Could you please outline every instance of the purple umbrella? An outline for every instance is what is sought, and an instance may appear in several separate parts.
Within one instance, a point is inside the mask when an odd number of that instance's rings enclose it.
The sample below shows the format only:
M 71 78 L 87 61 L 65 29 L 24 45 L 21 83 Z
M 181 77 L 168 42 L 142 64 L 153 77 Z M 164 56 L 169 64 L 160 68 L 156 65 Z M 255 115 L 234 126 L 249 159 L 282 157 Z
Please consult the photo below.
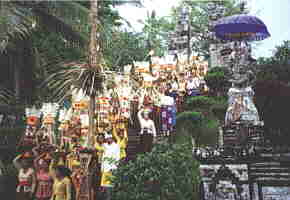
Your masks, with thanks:
M 214 30 L 217 37 L 223 40 L 240 41 L 255 41 L 262 40 L 270 36 L 270 35 L 265 24 L 258 18 L 254 16 L 246 15 L 243 14 L 239 15 L 234 15 L 223 18 L 217 21 L 216 25 L 214 26 Z

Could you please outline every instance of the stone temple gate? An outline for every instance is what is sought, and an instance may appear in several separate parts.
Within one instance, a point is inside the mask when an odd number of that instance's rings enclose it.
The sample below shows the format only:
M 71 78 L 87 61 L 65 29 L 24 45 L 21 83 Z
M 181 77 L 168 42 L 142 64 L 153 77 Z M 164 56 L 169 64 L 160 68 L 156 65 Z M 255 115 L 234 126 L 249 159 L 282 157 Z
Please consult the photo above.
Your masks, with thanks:
M 290 146 L 275 146 L 264 139 L 263 126 L 249 126 L 241 122 L 237 122 L 228 127 L 224 127 L 224 132 L 223 139 L 224 143 L 222 147 L 212 148 L 196 148 L 194 151 L 194 156 L 200 163 L 200 173 L 201 177 L 200 190 L 200 196 L 202 200 L 290 200 Z M 241 139 L 239 130 L 243 130 L 243 139 Z

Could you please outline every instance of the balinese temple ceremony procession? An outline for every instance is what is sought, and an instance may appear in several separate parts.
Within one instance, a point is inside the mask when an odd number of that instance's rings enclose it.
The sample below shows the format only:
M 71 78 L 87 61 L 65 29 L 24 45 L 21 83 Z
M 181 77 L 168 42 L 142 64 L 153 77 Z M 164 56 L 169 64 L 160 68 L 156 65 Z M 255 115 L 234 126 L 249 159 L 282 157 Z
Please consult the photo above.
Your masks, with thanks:
M 183 103 L 187 97 L 196 96 L 206 93 L 208 89 L 204 82 L 204 77 L 208 68 L 208 63 L 201 58 L 193 56 L 189 65 L 186 61 L 174 62 L 174 56 L 168 56 L 164 58 L 153 58 L 152 66 L 147 62 L 134 62 L 135 70 L 129 65 L 124 67 L 123 73 L 108 72 L 103 92 L 95 98 L 96 107 L 95 112 L 96 129 L 92 138 L 89 137 L 89 117 L 88 113 L 89 99 L 81 90 L 74 90 L 71 101 L 71 106 L 62 108 L 58 103 L 44 103 L 41 109 L 31 108 L 26 108 L 26 131 L 21 140 L 20 145 L 24 147 L 31 147 L 31 151 L 25 151 L 14 159 L 13 163 L 19 172 L 19 182 L 16 192 L 18 200 L 31 199 L 30 194 L 35 193 L 35 199 L 46 200 L 52 197 L 56 200 L 67 200 L 72 199 L 72 187 L 76 199 L 91 199 L 95 194 L 95 190 L 102 190 L 106 191 L 112 186 L 110 182 L 111 172 L 119 164 L 127 162 L 131 159 L 127 151 L 129 127 L 135 127 L 136 135 L 140 136 L 140 142 L 137 146 L 140 153 L 150 152 L 160 136 L 168 137 L 175 133 L 176 115 L 181 112 Z M 92 147 L 88 148 L 91 141 Z
M 290 95 L 290 0 L 284 0 L 127 0 L 47 1 L 8 1 L 0 1 L 0 164 L 0 200 L 290 200 L 290 125 L 289 121 Z

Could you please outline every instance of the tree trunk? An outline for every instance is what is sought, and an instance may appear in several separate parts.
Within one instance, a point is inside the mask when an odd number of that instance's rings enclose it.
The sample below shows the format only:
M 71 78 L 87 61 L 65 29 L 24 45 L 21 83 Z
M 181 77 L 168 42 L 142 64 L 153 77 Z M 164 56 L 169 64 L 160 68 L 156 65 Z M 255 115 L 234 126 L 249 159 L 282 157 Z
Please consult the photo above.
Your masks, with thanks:
M 98 69 L 98 72 L 102 72 L 101 64 L 100 61 L 101 57 L 100 50 L 99 38 L 100 36 L 98 32 L 99 21 L 98 20 L 98 1 L 96 0 L 91 0 L 90 16 L 91 24 L 90 42 L 89 45 L 89 67 L 95 68 Z M 88 147 L 92 147 L 93 143 L 93 139 L 94 133 L 96 129 L 95 126 L 95 122 L 94 118 L 95 114 L 95 109 L 96 105 L 95 103 L 96 91 L 93 91 L 90 96 L 89 109 L 89 124 L 88 143 Z
M 94 142 L 93 138 L 95 130 L 96 130 L 95 125 L 95 118 L 94 120 L 95 112 L 95 95 L 91 95 L 93 96 L 90 96 L 89 109 L 89 128 L 88 143 L 87 143 L 89 147 L 93 147 L 93 140 Z
M 18 52 L 16 56 L 16 61 L 11 61 L 13 62 L 14 70 L 14 80 L 15 85 L 14 89 L 15 95 L 15 100 L 16 102 L 14 103 L 18 104 L 20 100 L 20 74 L 21 56 Z
M 91 3 L 90 15 L 91 25 L 90 41 L 89 48 L 89 66 L 95 68 L 99 68 L 100 72 L 102 69 L 99 67 L 101 67 L 100 62 L 100 49 L 99 38 L 100 36 L 98 32 L 99 21 L 98 20 L 98 1 L 96 0 L 92 0 Z

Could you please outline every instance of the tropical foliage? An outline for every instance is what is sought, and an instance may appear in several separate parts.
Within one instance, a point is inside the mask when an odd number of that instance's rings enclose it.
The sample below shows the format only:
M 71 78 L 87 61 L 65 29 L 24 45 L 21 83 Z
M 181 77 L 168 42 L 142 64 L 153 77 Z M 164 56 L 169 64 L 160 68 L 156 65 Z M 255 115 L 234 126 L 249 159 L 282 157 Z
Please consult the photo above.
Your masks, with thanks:
M 1 40 L 4 52 L 0 55 L 2 64 L 7 66 L 4 70 L 5 77 L 0 83 L 3 88 L 1 91 L 1 101 L 10 104 L 17 99 L 26 104 L 34 104 L 47 101 L 54 88 L 46 86 L 39 87 L 44 80 L 53 73 L 62 69 L 62 64 L 83 60 L 88 56 L 87 50 L 91 26 L 89 22 L 89 2 L 48 1 L 40 2 L 20 2 L 9 1 L 0 3 L 3 11 L 1 17 Z M 117 10 L 111 7 L 128 3 L 116 0 L 114 1 L 101 1 L 101 5 L 99 11 L 99 26 L 101 50 L 108 67 L 113 68 L 118 68 L 115 66 L 131 63 L 135 59 L 143 59 L 143 44 L 138 42 L 140 37 L 134 33 L 129 33 L 125 30 L 118 28 L 123 24 L 128 22 L 121 18 Z M 136 4 L 141 3 L 138 1 L 131 1 Z M 124 49 L 121 51 L 120 43 Z M 116 52 L 122 52 L 119 56 Z M 122 36 L 116 38 L 114 35 Z
M 191 97 L 187 99 L 186 104 L 186 108 L 187 110 L 191 110 L 200 111 L 200 112 L 208 110 L 208 108 L 215 104 L 215 99 L 205 96 L 194 96 L 196 97 Z
M 169 40 L 169 33 L 173 31 L 175 27 L 175 22 L 171 20 L 173 16 L 162 17 L 156 16 L 156 12 L 152 10 L 152 13 L 148 14 L 147 13 L 147 18 L 142 23 L 144 26 L 142 30 L 142 36 L 146 42 L 147 51 L 147 55 L 151 49 L 155 50 L 154 51 L 154 55 L 157 56 L 163 56 L 166 54 Z
M 290 87 L 279 81 L 275 80 L 261 80 L 256 83 L 254 88 L 255 90 L 255 100 L 259 113 L 261 117 L 264 121 L 268 139 L 278 144 L 286 144 L 289 139 L 289 135 L 288 133 L 290 129 L 288 118 L 289 112 L 290 91 Z
M 113 192 L 113 200 L 145 200 L 149 199 L 156 200 L 160 199 L 169 200 L 179 199 L 184 200 L 197 199 L 197 185 L 199 180 L 198 175 L 198 163 L 192 159 L 192 146 L 190 142 L 185 144 L 175 144 L 173 145 L 164 143 L 155 145 L 152 152 L 144 154 L 138 156 L 135 162 L 129 162 L 128 164 L 120 165 L 117 170 L 113 174 L 114 176 L 113 181 L 114 185 Z
M 212 96 L 225 96 L 230 86 L 230 83 L 228 79 L 228 71 L 226 68 L 218 67 L 214 67 L 216 68 L 211 68 L 207 74 L 206 73 L 205 80 L 207 85 L 210 89 L 210 94 L 211 92 Z
M 122 70 L 121 66 L 122 67 L 129 64 L 133 64 L 134 61 L 141 61 L 145 58 L 148 51 L 146 45 L 145 40 L 142 35 L 138 33 L 130 32 L 129 31 L 125 29 L 126 30 L 117 30 L 112 33 L 112 38 L 108 41 L 107 45 L 102 48 L 104 48 L 103 52 L 106 63 L 109 69 L 116 71 Z
M 257 75 L 257 79 L 260 80 L 273 80 L 280 81 L 286 84 L 289 84 L 290 76 L 290 72 L 289 68 L 290 64 L 290 41 L 284 41 L 282 45 L 278 46 L 275 48 L 273 56 L 268 58 L 264 58 L 262 57 L 258 59 L 258 66 L 259 71 Z

